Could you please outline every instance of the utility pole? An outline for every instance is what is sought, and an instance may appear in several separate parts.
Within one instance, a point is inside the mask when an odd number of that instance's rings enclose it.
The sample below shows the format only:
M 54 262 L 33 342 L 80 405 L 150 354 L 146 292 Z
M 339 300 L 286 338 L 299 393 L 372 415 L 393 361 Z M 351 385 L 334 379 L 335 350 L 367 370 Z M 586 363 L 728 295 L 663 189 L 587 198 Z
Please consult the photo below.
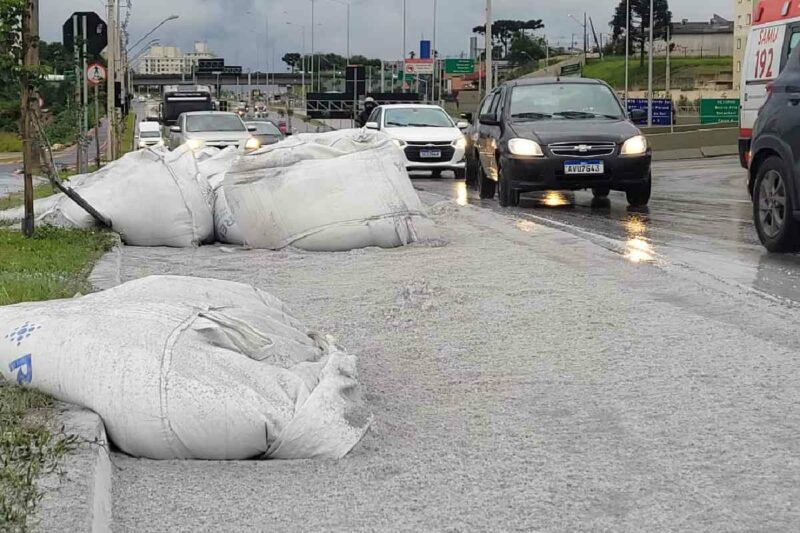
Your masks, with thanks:
M 77 15 L 73 15 L 72 20 L 74 40 L 73 50 L 73 54 L 75 69 L 75 101 L 77 113 L 76 114 L 77 121 L 78 145 L 76 151 L 76 168 L 78 172 L 82 172 L 83 168 L 83 153 L 80 141 L 83 127 L 82 120 L 82 81 L 84 74 L 80 69 L 81 64 L 80 59 L 80 54 L 81 46 L 79 28 L 79 19 Z
M 432 53 L 434 66 L 433 70 L 431 88 L 431 99 L 434 103 L 436 100 L 436 95 L 434 94 L 436 89 L 437 69 L 437 63 L 438 61 L 436 49 L 436 42 L 437 4 L 437 0 L 433 0 L 433 28 Z
M 101 164 L 100 141 L 100 128 L 99 105 L 99 91 L 98 86 L 96 83 L 94 86 L 95 122 L 95 131 L 96 159 L 96 168 L 100 170 Z
M 27 0 L 22 19 L 23 67 L 21 93 L 21 130 L 23 138 L 23 166 L 24 188 L 24 216 L 21 229 L 26 237 L 33 237 L 34 228 L 33 193 L 33 183 L 32 176 L 34 165 L 34 139 L 33 114 L 38 106 L 38 98 L 33 102 L 34 92 L 30 77 L 30 69 L 38 65 L 39 27 L 39 0 Z
M 89 153 L 86 135 L 88 132 L 88 108 L 89 104 L 88 95 L 88 81 L 86 77 L 87 65 L 87 48 L 88 30 L 87 15 L 82 15 L 82 62 L 81 83 L 83 90 L 82 108 L 83 122 L 78 138 L 78 150 L 82 152 L 81 161 L 83 166 L 79 169 L 81 173 L 88 173 L 88 167 Z
M 404 66 L 406 55 L 408 51 L 406 47 L 406 0 L 403 0 L 403 22 L 402 26 L 403 30 L 403 34 L 402 39 L 403 49 L 401 57 L 402 69 L 403 69 L 401 87 L 402 92 L 405 92 L 405 68 Z
M 315 1 L 311 0 L 311 74 L 311 88 L 314 92 L 314 65 L 315 43 L 314 37 L 315 31 Z
M 486 68 L 486 93 L 489 94 L 493 88 L 492 65 L 493 46 L 492 45 L 492 0 L 486 0 L 486 15 L 485 38 Z
M 115 104 L 115 86 L 116 48 L 117 33 L 116 16 L 116 0 L 108 0 L 107 9 L 108 36 L 107 57 L 107 144 L 106 150 L 107 154 L 107 161 L 114 161 L 116 154 L 116 127 Z
M 587 15 L 585 11 L 584 13 L 583 31 L 584 33 L 583 37 L 584 41 L 584 63 L 587 63 L 588 59 L 588 44 L 587 21 Z
M 653 111 L 653 35 L 654 13 L 654 0 L 650 0 L 650 13 L 649 36 L 649 50 L 648 73 L 648 127 L 652 127 Z
M 625 88 L 624 92 L 625 110 L 627 113 L 628 109 L 629 76 L 629 55 L 630 33 L 630 0 L 626 0 L 626 21 L 625 44 Z

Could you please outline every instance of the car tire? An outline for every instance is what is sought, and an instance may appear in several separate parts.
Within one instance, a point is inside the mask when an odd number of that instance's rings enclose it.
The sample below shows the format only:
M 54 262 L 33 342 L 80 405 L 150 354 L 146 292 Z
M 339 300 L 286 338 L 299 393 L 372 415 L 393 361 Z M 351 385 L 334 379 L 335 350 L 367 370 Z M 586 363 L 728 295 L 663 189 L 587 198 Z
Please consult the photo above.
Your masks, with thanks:
M 610 191 L 610 187 L 597 187 L 592 189 L 592 194 L 595 199 L 604 199 L 608 198 Z
M 510 185 L 510 181 L 505 174 L 501 166 L 499 171 L 498 190 L 498 200 L 501 207 L 514 207 L 519 205 L 519 200 L 520 196 L 518 192 L 512 189 Z
M 478 176 L 479 174 L 477 161 L 476 161 L 475 157 L 469 157 L 469 155 L 466 159 L 466 183 L 469 188 L 478 188 Z
M 643 184 L 632 187 L 626 190 L 626 196 L 628 203 L 631 207 L 643 207 L 648 205 L 651 196 L 652 182 L 651 174 Z
M 482 165 L 479 165 L 478 172 L 478 187 L 479 197 L 482 199 L 491 199 L 495 196 L 496 186 L 496 182 L 490 179 L 485 175 L 485 171 L 483 170 Z
M 765 160 L 758 169 L 753 190 L 753 214 L 754 222 L 760 241 L 768 251 L 777 253 L 797 251 L 800 247 L 800 223 L 793 218 L 794 201 L 787 186 L 787 180 L 791 179 L 783 160 L 774 156 Z
M 453 169 L 454 175 L 454 179 L 457 180 L 465 180 L 466 174 L 466 169 L 463 168 Z

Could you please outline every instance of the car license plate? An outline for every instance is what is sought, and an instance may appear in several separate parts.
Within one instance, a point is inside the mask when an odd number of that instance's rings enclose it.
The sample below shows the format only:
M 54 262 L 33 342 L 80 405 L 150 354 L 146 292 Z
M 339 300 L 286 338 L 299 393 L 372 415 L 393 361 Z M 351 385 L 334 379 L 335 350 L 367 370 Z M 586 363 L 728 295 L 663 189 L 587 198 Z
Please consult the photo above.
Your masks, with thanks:
M 603 161 L 597 160 L 588 160 L 586 161 L 566 161 L 564 164 L 564 168 L 565 174 L 571 175 L 580 174 L 604 174 L 604 165 Z
M 440 158 L 441 156 L 441 150 L 420 150 L 420 157 L 423 158 Z

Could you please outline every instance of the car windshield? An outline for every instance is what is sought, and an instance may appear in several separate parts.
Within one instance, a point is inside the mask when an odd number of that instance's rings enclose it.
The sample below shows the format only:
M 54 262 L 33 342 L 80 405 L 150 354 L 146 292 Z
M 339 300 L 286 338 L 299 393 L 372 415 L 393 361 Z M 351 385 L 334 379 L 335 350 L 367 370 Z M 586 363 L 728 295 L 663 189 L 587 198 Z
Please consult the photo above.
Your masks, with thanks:
M 269 122 L 252 122 L 247 124 L 249 126 L 255 127 L 258 134 L 267 135 L 281 135 L 280 131 L 273 123 Z
M 204 114 L 200 115 L 193 115 L 187 116 L 186 125 L 186 131 L 191 132 L 218 131 L 246 131 L 244 124 L 239 117 L 234 115 L 222 114 Z
M 441 108 L 387 108 L 385 114 L 385 127 L 434 127 L 451 128 L 455 126 L 449 116 Z
M 623 118 L 622 109 L 614 95 L 607 86 L 599 84 L 569 83 L 553 83 L 537 85 L 523 85 L 514 87 L 511 96 L 510 114 L 513 120 L 572 119 L 604 118 L 615 119 Z
M 160 137 L 160 133 L 156 131 L 141 131 L 140 133 L 140 137 L 143 138 L 155 138 Z

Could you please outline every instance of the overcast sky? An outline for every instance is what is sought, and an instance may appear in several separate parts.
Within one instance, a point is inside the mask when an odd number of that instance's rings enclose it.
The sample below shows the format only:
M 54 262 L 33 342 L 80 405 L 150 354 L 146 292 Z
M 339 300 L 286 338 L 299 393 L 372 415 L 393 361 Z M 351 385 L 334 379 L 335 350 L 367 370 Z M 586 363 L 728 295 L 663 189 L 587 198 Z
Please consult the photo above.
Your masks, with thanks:
M 263 69 L 274 60 L 281 71 L 287 67 L 279 60 L 286 51 L 301 51 L 303 30 L 288 24 L 305 25 L 306 52 L 311 52 L 311 0 L 120 0 L 123 6 L 131 4 L 129 31 L 132 44 L 167 16 L 174 14 L 181 18 L 169 22 L 150 37 L 159 37 L 162 44 L 179 46 L 185 51 L 190 50 L 197 39 L 207 41 L 214 52 L 225 59 L 227 64 Z M 597 32 L 608 33 L 616 0 L 493 0 L 495 19 L 542 19 L 551 44 L 568 45 L 574 32 L 577 41 L 582 39 L 582 28 L 567 15 L 582 19 L 584 9 L 593 21 Z M 398 60 L 402 51 L 402 0 L 352 0 L 350 53 Z M 436 47 L 442 56 L 455 57 L 468 51 L 471 28 L 483 22 L 485 0 L 438 0 Z M 346 53 L 346 0 L 313 0 L 315 5 L 314 50 Z M 105 0 L 40 0 L 41 34 L 46 41 L 61 40 L 61 26 L 73 11 L 96 11 L 105 20 Z M 433 0 L 407 0 L 406 50 L 418 49 L 420 37 L 433 38 Z M 733 0 L 670 0 L 673 19 L 708 20 L 715 13 L 730 19 L 733 15 Z

